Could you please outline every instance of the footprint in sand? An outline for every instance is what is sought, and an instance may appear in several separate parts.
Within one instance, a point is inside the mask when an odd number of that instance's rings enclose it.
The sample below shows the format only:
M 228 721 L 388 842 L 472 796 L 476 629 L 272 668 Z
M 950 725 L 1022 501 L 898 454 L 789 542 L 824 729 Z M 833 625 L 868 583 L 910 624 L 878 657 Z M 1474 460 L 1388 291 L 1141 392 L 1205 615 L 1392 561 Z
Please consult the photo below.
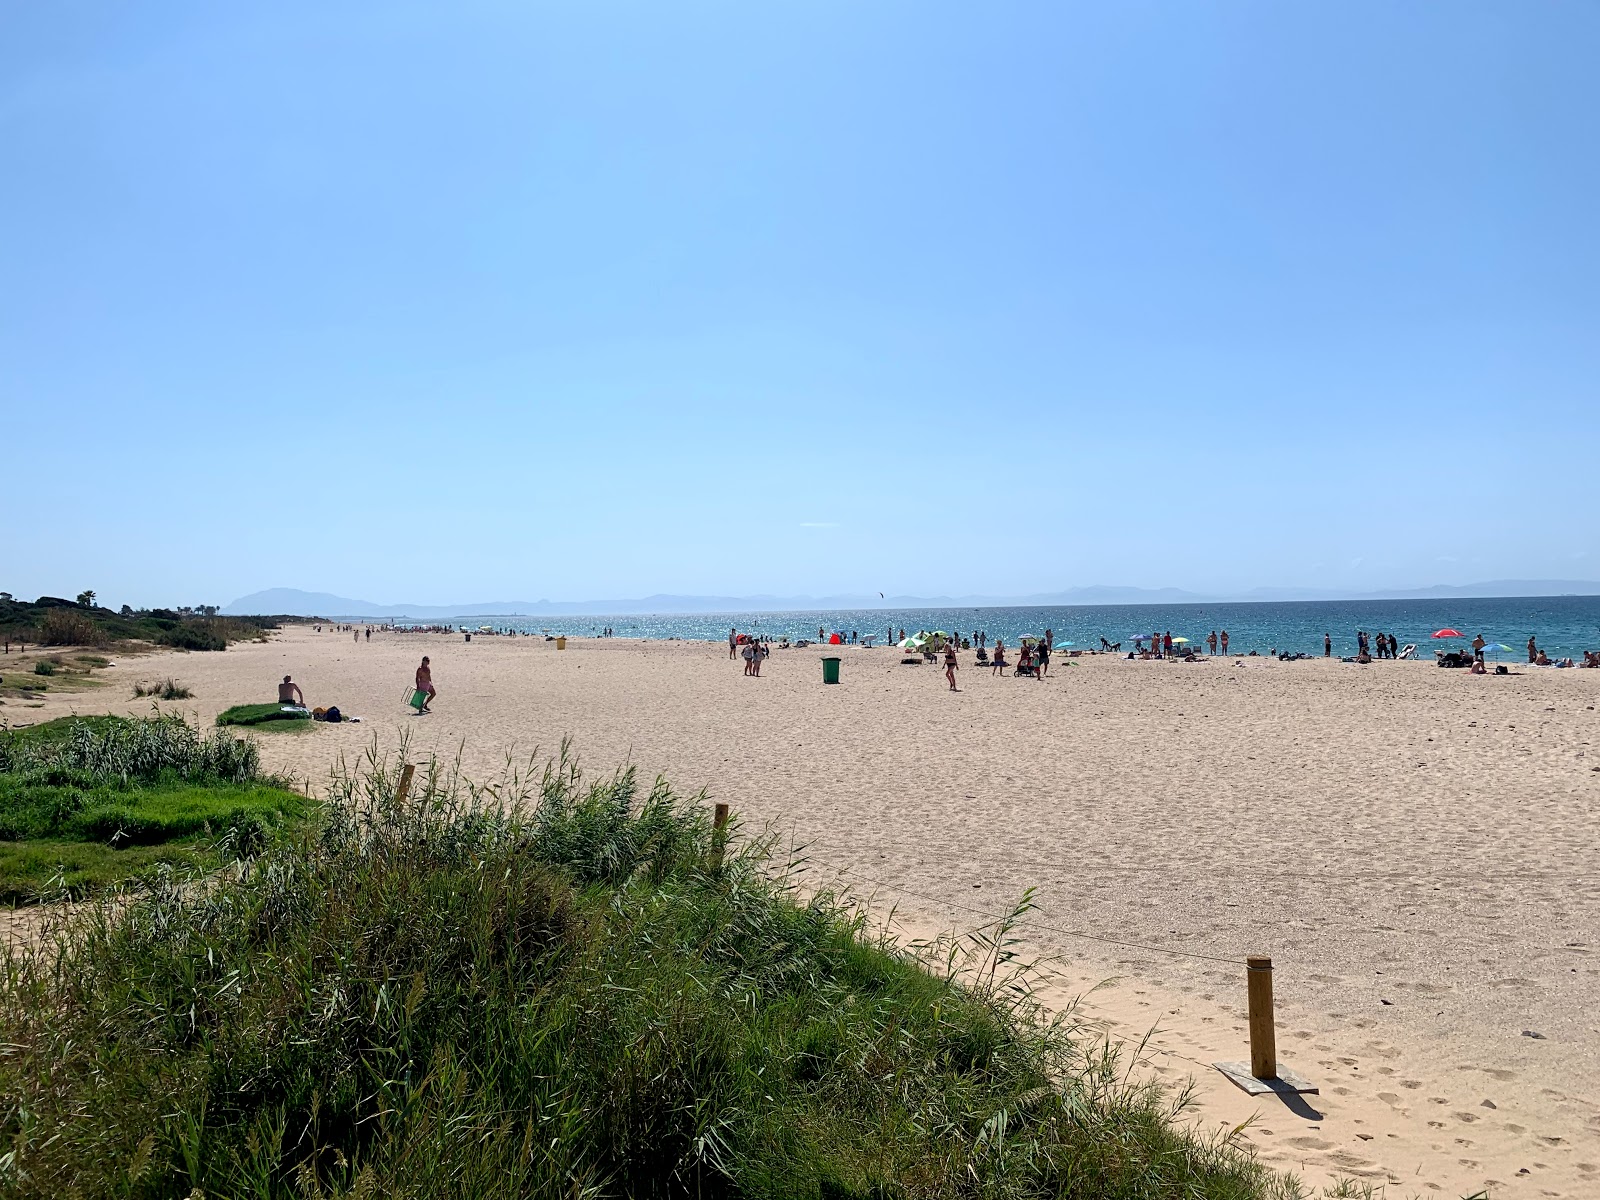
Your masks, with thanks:
M 1299 1149 L 1320 1151 L 1333 1148 L 1335 1143 L 1317 1137 L 1307 1136 L 1294 1137 L 1287 1140 L 1287 1144 Z

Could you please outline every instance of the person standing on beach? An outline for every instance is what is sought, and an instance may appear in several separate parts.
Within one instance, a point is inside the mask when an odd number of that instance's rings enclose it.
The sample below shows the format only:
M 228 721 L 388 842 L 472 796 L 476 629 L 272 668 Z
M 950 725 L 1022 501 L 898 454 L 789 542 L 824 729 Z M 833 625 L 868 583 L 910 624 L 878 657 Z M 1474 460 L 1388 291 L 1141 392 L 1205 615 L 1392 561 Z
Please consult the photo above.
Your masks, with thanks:
M 1331 657 L 1331 635 L 1325 632 L 1324 639 L 1324 657 Z
M 1163 658 L 1171 658 L 1173 644 L 1170 630 L 1164 632 L 1162 640 Z
M 1537 662 L 1538 656 L 1538 651 L 1536 645 L 1535 637 L 1531 634 L 1527 643 L 1528 662 L 1531 664 Z
M 1476 661 L 1481 662 L 1484 660 L 1484 651 L 1487 644 L 1480 631 L 1475 637 L 1471 644 L 1474 652 L 1474 657 Z
M 1215 656 L 1218 642 L 1216 630 L 1213 629 L 1208 635 L 1207 640 L 1208 650 L 1211 655 Z
M 754 642 L 747 642 L 742 649 L 741 654 L 744 661 L 744 667 L 743 674 L 748 677 L 755 674 L 755 659 L 756 651 Z
M 956 684 L 956 672 L 958 668 L 957 652 L 953 643 L 947 642 L 944 649 L 945 667 L 945 674 L 949 684 L 949 690 L 958 691 Z
M 1051 640 L 1050 631 L 1046 630 L 1046 639 L 1040 641 L 1037 647 L 1036 658 L 1037 667 L 1036 678 L 1042 681 L 1048 671 L 1051 654 Z
M 431 704 L 437 693 L 431 677 L 430 657 L 424 656 L 415 674 L 415 688 L 425 696 L 424 703 L 419 710 L 419 714 L 431 712 Z
M 731 627 L 728 639 L 729 655 L 729 659 L 732 660 L 736 657 L 737 652 L 736 648 L 737 644 L 737 633 L 736 628 Z
M 1225 629 L 1220 632 L 1220 646 L 1221 654 L 1225 656 L 1228 654 L 1229 634 Z

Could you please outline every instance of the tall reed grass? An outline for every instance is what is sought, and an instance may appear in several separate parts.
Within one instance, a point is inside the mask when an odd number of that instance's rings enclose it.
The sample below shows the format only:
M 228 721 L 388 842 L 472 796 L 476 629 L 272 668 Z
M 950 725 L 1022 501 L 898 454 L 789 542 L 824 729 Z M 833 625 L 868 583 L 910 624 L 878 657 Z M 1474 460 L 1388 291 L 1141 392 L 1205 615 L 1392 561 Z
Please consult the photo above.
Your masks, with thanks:
M 42 784 L 72 782 L 79 786 L 155 782 L 165 778 L 191 779 L 210 778 L 239 784 L 262 779 L 259 746 L 222 729 L 204 734 L 180 715 L 158 713 L 140 720 L 105 718 L 70 721 L 61 735 L 49 729 L 50 736 L 30 736 L 37 731 L 19 731 L 0 735 L 0 772 L 35 775 Z
M 102 630 L 86 613 L 69 608 L 54 607 L 46 610 L 38 626 L 37 640 L 44 645 L 98 645 L 104 641 Z
M 1009 927 L 994 928 L 934 969 L 870 931 L 859 910 L 831 893 L 799 898 L 762 841 L 733 848 L 718 866 L 704 799 L 641 783 L 630 769 L 589 782 L 566 746 L 551 762 L 507 763 L 499 778 L 480 786 L 438 760 L 424 764 L 404 802 L 398 796 L 399 761 L 375 754 L 335 773 L 323 824 L 292 847 L 267 850 L 203 881 L 175 874 L 145 894 L 87 908 L 34 947 L 9 953 L 0 992 L 0 1189 L 15 1196 L 850 1198 L 928 1197 L 1263 1198 L 1298 1194 L 1222 1136 L 1202 1140 L 1175 1124 L 1177 1100 L 1132 1081 L 1113 1050 L 1040 1013 L 1011 962 Z

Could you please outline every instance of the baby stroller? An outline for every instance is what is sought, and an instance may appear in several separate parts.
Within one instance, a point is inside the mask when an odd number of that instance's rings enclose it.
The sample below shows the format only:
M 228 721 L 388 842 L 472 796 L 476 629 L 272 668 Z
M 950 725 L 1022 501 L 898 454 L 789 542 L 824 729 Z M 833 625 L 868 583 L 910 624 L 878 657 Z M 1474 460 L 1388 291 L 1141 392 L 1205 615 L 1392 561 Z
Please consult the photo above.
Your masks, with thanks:
M 1036 648 L 1040 639 L 1030 638 L 1024 638 L 1021 646 L 1016 664 L 1013 671 L 1013 677 L 1030 677 L 1037 678 L 1038 673 Z

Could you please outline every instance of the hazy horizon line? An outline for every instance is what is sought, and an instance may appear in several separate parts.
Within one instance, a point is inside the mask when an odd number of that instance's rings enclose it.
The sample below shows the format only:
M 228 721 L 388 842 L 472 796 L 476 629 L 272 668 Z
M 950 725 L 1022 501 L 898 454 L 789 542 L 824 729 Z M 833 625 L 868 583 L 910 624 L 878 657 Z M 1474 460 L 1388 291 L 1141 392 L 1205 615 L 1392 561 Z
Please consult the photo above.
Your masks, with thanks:
M 1584 580 L 1495 580 L 1464 584 L 1371 590 L 1271 587 L 1204 593 L 1173 587 L 1149 588 L 1109 585 L 1091 585 L 1015 596 L 991 595 L 930 596 L 841 593 L 823 596 L 762 594 L 741 596 L 658 593 L 642 597 L 574 601 L 528 600 L 483 601 L 452 604 L 381 603 L 334 594 L 290 588 L 265 589 L 236 599 L 220 609 L 226 615 L 437 617 L 474 616 L 675 615 L 752 612 L 797 612 L 848 609 L 982 608 L 1341 602 L 1415 600 L 1538 599 L 1600 595 L 1600 582 Z

